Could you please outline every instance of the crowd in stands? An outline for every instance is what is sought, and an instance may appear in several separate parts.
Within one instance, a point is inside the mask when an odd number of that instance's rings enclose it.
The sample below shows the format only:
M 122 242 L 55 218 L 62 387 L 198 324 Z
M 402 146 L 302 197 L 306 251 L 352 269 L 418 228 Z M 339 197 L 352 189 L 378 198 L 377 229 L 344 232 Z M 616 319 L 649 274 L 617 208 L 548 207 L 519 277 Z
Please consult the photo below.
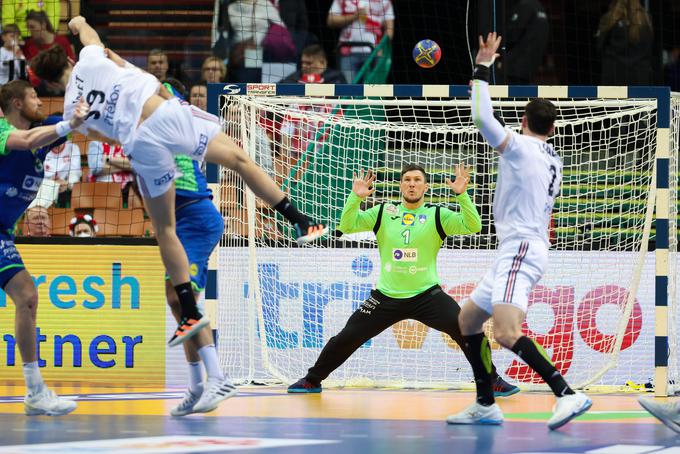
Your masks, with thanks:
M 326 14 L 326 26 L 338 31 L 337 58 L 330 62 L 322 43 L 309 30 L 308 11 L 304 0 L 223 0 L 219 20 L 219 37 L 200 67 L 179 69 L 170 52 L 157 48 L 149 49 L 143 59 L 146 70 L 160 80 L 179 79 L 180 91 L 189 103 L 201 109 L 207 109 L 207 82 L 353 83 L 364 65 L 371 66 L 381 55 L 373 50 L 386 37 L 391 40 L 395 33 L 395 13 L 391 0 L 334 0 Z M 70 141 L 52 150 L 44 161 L 45 178 L 38 198 L 25 216 L 25 222 L 18 227 L 25 236 L 67 235 L 153 235 L 152 229 L 136 189 L 130 164 L 120 146 L 89 140 L 75 133 Z M 63 27 L 68 18 L 60 11 L 60 0 L 3 2 L 0 59 L 0 84 L 19 78 L 28 79 L 42 97 L 53 97 L 48 114 L 61 110 L 61 93 L 34 75 L 30 68 L 30 60 L 43 49 L 60 45 L 75 62 L 78 54 Z M 611 6 L 602 18 L 594 43 L 602 54 L 602 83 L 614 85 L 651 85 L 653 40 L 651 19 L 638 0 L 611 0 Z M 550 28 L 544 5 L 538 0 L 517 0 L 508 12 L 507 57 L 498 63 L 499 74 L 505 72 L 510 83 L 529 83 L 544 62 Z M 286 175 L 314 137 L 318 125 L 308 123 L 293 114 L 279 118 L 261 117 L 256 135 L 258 162 L 272 175 Z M 666 79 L 680 91 L 680 46 L 664 53 Z M 224 214 L 241 222 L 245 220 L 237 185 L 233 193 L 221 194 Z M 240 141 L 237 113 L 232 111 L 224 117 L 225 126 L 236 141 Z M 264 68 L 273 64 L 287 71 L 273 75 Z M 331 114 L 333 106 L 321 106 L 322 114 Z M 293 110 L 304 111 L 305 107 L 293 106 Z

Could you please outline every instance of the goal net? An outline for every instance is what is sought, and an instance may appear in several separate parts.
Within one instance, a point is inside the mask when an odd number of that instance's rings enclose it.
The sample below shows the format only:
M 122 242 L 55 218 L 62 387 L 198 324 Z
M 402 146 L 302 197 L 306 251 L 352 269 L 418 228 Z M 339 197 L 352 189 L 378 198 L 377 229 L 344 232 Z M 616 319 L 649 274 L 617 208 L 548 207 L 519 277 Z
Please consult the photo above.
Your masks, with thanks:
M 649 245 L 654 243 L 655 158 L 657 147 L 657 100 L 621 98 L 557 98 L 552 99 L 559 111 L 555 134 L 551 140 L 564 161 L 563 184 L 553 213 L 552 242 L 547 273 L 530 295 L 525 332 L 543 346 L 558 368 L 574 386 L 622 387 L 648 383 L 654 376 L 655 261 Z M 493 261 L 497 244 L 491 211 L 498 159 L 471 122 L 469 100 L 464 97 L 391 97 L 254 96 L 245 95 L 220 96 L 220 113 L 226 133 L 235 139 L 284 189 L 300 210 L 336 230 L 345 200 L 350 193 L 353 173 L 368 168 L 377 172 L 376 192 L 362 206 L 363 210 L 378 203 L 399 200 L 399 171 L 407 163 L 418 163 L 430 173 L 426 202 L 458 208 L 445 182 L 459 162 L 473 171 L 468 191 L 481 215 L 483 227 L 479 234 L 449 237 L 438 256 L 438 269 L 443 289 L 462 303 Z M 286 221 L 255 198 L 235 173 L 221 170 L 221 203 L 227 227 L 219 252 L 219 353 L 224 370 L 238 382 L 293 382 L 305 375 L 330 337 L 338 333 L 373 288 L 381 268 L 373 232 L 341 236 L 337 232 L 312 247 L 296 247 Z M 458 346 L 447 336 L 410 319 L 396 324 L 360 347 L 349 360 L 329 376 L 325 386 L 472 387 L 472 372 Z M 511 353 L 493 342 L 493 359 L 500 374 L 513 383 L 533 387 L 541 379 Z M 519 130 L 526 99 L 503 96 L 503 88 L 491 87 L 494 106 L 511 130 Z M 493 326 L 486 327 L 493 339 Z

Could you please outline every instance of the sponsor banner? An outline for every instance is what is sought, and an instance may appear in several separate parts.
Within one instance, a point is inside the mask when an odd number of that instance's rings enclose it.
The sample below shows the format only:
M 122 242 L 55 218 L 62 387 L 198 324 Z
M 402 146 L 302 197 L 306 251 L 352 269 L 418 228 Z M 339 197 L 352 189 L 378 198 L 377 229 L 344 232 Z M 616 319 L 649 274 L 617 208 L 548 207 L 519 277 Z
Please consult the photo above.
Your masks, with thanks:
M 133 452 L 137 454 L 155 454 L 217 452 L 284 447 L 303 446 L 338 443 L 338 440 L 255 438 L 203 436 L 182 436 L 166 436 L 112 439 L 54 443 L 15 445 L 0 448 L 0 453 L 5 452 L 15 454 L 23 454 L 53 452 L 68 453 L 95 452 L 105 452 L 109 454 L 125 454 Z
M 625 320 L 622 313 L 638 254 L 623 252 L 567 252 L 549 253 L 549 267 L 544 277 L 530 295 L 525 331 L 542 344 L 557 368 L 577 385 L 611 362 L 616 333 L 622 325 L 626 327 L 616 364 L 597 383 L 623 386 L 629 379 L 644 384 L 654 375 L 654 257 L 652 252 L 646 258 L 637 295 L 630 316 Z M 261 339 L 261 330 L 255 320 L 249 333 L 254 333 L 256 375 L 273 369 L 290 378 L 302 376 L 315 361 L 322 346 L 343 328 L 348 318 L 368 296 L 380 273 L 380 263 L 377 249 L 284 249 L 262 248 L 257 250 L 259 289 L 262 298 L 265 339 Z M 366 343 L 330 379 L 359 376 L 379 380 L 443 384 L 472 378 L 469 368 L 457 346 L 448 336 L 409 320 L 396 325 Z M 237 376 L 243 366 L 241 357 L 248 353 L 241 340 L 248 335 L 248 321 L 255 319 L 247 297 L 251 291 L 248 273 L 248 251 L 244 248 L 221 248 L 220 253 L 220 268 L 229 282 L 220 288 L 221 312 L 230 316 L 221 322 L 230 329 L 220 331 L 221 353 Z M 437 261 L 441 285 L 456 301 L 464 302 L 479 280 L 490 270 L 496 251 L 442 250 Z M 535 383 L 541 380 L 511 353 L 494 345 L 493 360 L 504 375 L 520 382 Z M 410 250 L 394 250 L 392 259 L 402 261 L 418 253 Z M 262 345 L 266 345 L 268 367 L 262 365 Z
M 37 324 L 38 358 L 42 373 L 46 380 L 105 383 L 111 385 L 144 386 L 165 384 L 166 313 L 164 273 L 157 246 L 133 246 L 22 244 L 17 247 L 37 287 L 39 298 Z M 22 362 L 14 332 L 15 304 L 0 290 L 0 380 L 23 380 Z

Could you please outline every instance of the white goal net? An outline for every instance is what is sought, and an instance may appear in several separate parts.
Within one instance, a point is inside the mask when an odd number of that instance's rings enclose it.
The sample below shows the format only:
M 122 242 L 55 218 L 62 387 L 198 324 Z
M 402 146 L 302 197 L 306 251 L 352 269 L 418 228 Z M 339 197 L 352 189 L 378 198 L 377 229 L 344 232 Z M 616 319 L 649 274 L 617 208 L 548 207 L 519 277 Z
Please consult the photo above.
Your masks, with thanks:
M 655 237 L 653 218 L 655 156 L 657 147 L 657 99 L 560 99 L 553 100 L 559 111 L 556 132 L 551 141 L 564 160 L 564 178 L 553 216 L 552 241 L 547 273 L 531 294 L 525 331 L 544 347 L 558 368 L 574 386 L 602 385 L 617 388 L 649 382 L 654 375 L 655 266 L 653 252 L 647 252 Z M 491 208 L 498 160 L 471 122 L 469 100 L 452 98 L 335 98 L 232 95 L 220 98 L 220 111 L 226 132 L 275 178 L 301 210 L 335 230 L 355 171 L 372 168 L 378 175 L 375 193 L 361 208 L 399 198 L 399 172 L 404 164 L 417 163 L 429 171 L 430 185 L 425 202 L 456 206 L 444 181 L 461 162 L 473 170 L 469 192 L 482 217 L 483 230 L 476 235 L 450 237 L 439 254 L 438 265 L 442 288 L 462 303 L 493 261 L 496 245 Z M 219 354 L 226 373 L 238 382 L 295 382 L 312 366 L 326 341 L 342 329 L 348 317 L 367 298 L 378 277 L 380 263 L 372 232 L 341 237 L 334 234 L 310 247 L 296 248 L 286 221 L 255 199 L 235 173 L 222 169 L 219 195 L 228 228 L 219 251 Z M 390 328 L 358 349 L 324 384 L 337 386 L 472 387 L 472 372 L 460 350 L 448 336 L 408 319 Z M 506 380 L 530 387 L 541 380 L 511 353 L 493 344 L 493 360 Z M 519 129 L 526 98 L 494 98 L 494 106 L 511 129 Z

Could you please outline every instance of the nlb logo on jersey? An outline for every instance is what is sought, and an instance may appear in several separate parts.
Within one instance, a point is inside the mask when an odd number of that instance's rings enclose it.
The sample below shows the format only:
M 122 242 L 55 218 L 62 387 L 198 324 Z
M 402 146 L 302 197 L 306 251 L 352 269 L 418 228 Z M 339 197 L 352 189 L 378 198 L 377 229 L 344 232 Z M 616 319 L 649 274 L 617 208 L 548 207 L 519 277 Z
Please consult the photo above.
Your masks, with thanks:
M 23 189 L 28 191 L 37 192 L 41 184 L 42 180 L 42 178 L 33 176 L 26 176 L 23 181 L 22 188 Z
M 409 226 L 413 225 L 415 221 L 415 215 L 411 213 L 404 213 L 402 217 L 402 225 Z
M 411 248 L 409 249 L 393 249 L 393 260 L 401 262 L 416 262 L 418 254 L 416 248 Z

